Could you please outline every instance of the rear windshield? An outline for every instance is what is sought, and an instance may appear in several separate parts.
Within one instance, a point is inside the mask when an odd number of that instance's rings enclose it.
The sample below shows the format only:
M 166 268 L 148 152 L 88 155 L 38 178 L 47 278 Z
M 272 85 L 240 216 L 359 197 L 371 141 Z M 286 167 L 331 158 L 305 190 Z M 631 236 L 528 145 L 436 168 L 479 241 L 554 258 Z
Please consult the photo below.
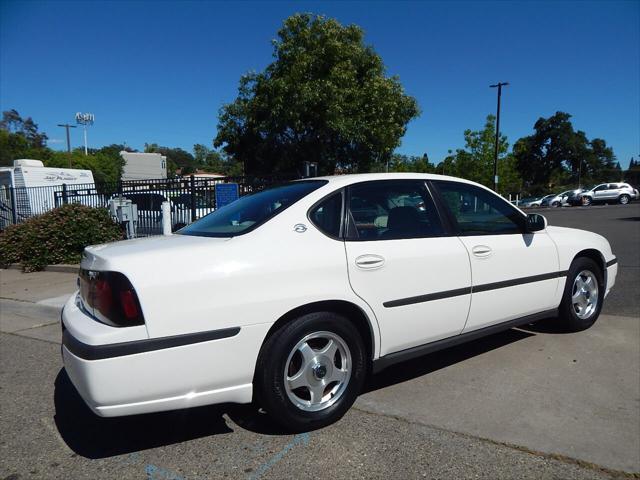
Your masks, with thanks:
M 186 235 L 214 237 L 230 237 L 243 234 L 257 227 L 307 195 L 327 183 L 327 180 L 314 180 L 293 182 L 258 192 L 241 198 L 213 212 L 182 229 L 177 233 Z

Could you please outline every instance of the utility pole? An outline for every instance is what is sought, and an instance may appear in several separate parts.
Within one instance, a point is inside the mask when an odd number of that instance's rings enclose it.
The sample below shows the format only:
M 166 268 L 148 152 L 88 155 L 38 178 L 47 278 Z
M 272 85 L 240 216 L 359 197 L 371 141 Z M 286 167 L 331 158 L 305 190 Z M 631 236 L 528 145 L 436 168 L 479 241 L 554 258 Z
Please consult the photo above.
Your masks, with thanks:
M 63 127 L 66 129 L 66 130 L 67 152 L 70 153 L 71 152 L 70 143 L 70 139 L 69 128 L 76 128 L 76 126 L 75 125 L 65 124 L 59 124 L 56 126 Z
M 501 99 L 501 91 L 503 86 L 509 85 L 509 82 L 500 82 L 494 85 L 490 85 L 490 88 L 498 88 L 497 103 L 496 130 L 495 146 L 494 165 L 494 190 L 497 194 L 498 188 L 498 179 L 497 168 L 498 164 L 499 144 L 500 113 Z
M 582 158 L 581 156 L 579 162 L 578 183 L 578 187 L 580 190 L 581 186 L 581 182 L 582 164 Z
M 69 128 L 76 128 L 76 126 L 67 124 L 59 124 L 56 126 L 63 127 L 67 130 L 66 131 L 67 151 L 69 155 L 69 168 L 71 168 L 71 159 L 70 152 L 71 154 L 70 141 L 70 137 Z

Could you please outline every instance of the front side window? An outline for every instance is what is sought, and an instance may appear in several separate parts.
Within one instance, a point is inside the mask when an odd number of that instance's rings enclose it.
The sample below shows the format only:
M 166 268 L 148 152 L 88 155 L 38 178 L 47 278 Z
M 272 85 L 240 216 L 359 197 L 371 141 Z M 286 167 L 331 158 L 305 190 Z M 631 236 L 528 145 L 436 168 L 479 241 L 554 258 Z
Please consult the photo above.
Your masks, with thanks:
M 433 202 L 423 181 L 409 181 L 375 181 L 354 185 L 349 188 L 348 216 L 349 220 L 348 236 L 349 240 L 388 240 L 429 237 L 443 235 L 443 229 Z
M 523 229 L 524 217 L 514 208 L 495 194 L 473 185 L 454 182 L 434 182 L 438 189 L 446 205 L 457 223 L 461 235 L 485 235 L 522 233 Z
M 219 237 L 231 237 L 243 234 L 259 226 L 304 197 L 328 182 L 324 180 L 293 182 L 245 196 L 211 213 L 180 230 L 179 234 L 196 236 Z

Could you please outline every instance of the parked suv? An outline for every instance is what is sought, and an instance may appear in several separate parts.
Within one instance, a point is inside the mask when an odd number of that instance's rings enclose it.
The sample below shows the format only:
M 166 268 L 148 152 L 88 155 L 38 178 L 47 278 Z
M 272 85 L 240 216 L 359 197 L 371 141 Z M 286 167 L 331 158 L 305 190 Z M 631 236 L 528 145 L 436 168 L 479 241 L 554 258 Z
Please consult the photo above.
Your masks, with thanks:
M 570 199 L 571 205 L 590 205 L 594 203 L 614 203 L 627 204 L 640 196 L 638 190 L 632 188 L 628 183 L 604 183 L 596 186 L 591 189 L 584 191 Z

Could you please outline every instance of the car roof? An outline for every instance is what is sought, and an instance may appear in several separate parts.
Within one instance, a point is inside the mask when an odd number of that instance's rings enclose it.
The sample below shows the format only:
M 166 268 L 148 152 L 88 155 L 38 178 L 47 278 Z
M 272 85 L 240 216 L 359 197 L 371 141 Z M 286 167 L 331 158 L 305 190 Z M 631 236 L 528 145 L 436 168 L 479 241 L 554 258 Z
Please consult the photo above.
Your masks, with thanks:
M 487 188 L 477 183 L 457 177 L 435 174 L 403 172 L 401 173 L 393 172 L 395 173 L 375 173 L 349 174 L 308 178 L 303 180 L 326 180 L 333 186 L 344 186 L 365 181 L 413 179 L 429 180 L 452 181 L 476 185 Z
M 301 180 L 323 180 L 329 182 L 318 191 L 325 191 L 329 188 L 336 189 L 357 183 L 381 180 L 430 180 L 449 181 L 473 185 L 490 192 L 498 196 L 505 202 L 510 205 L 512 204 L 504 197 L 498 194 L 489 188 L 476 182 L 457 177 L 436 174 L 404 172 L 400 173 L 395 172 L 391 173 L 375 173 L 349 174 L 319 177 L 308 178 Z M 515 207 L 522 215 L 526 216 L 526 214 L 516 206 L 512 205 L 514 209 Z

